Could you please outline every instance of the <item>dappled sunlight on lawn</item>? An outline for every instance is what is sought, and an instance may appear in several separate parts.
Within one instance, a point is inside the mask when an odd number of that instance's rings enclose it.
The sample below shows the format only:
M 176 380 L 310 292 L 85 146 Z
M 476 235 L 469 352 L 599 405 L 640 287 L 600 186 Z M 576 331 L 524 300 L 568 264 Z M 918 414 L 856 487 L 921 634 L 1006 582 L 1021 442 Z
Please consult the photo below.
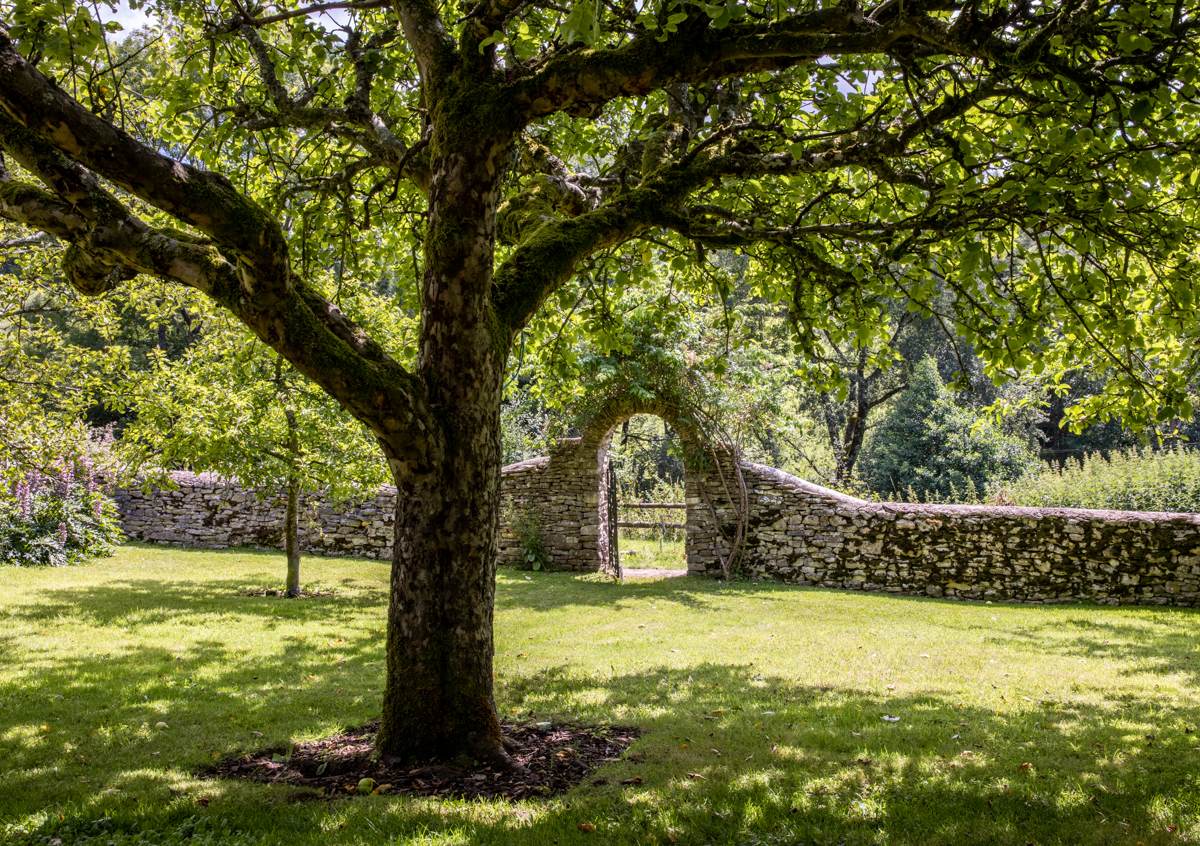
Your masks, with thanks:
M 72 819 L 175 824 L 194 815 L 224 815 L 235 828 L 274 842 L 537 843 L 915 843 L 1166 843 L 1197 836 L 1200 705 L 1193 666 L 1200 616 L 1181 610 L 984 605 L 687 579 L 619 585 L 592 577 L 503 571 L 498 578 L 496 685 L 498 707 L 505 718 L 637 725 L 646 732 L 621 760 L 610 761 L 566 797 L 543 804 L 375 797 L 309 800 L 297 788 L 198 780 L 195 773 L 215 760 L 252 750 L 279 749 L 377 717 L 382 683 L 387 567 L 374 561 L 305 561 L 333 596 L 301 601 L 243 595 L 279 576 L 281 557 L 134 548 L 112 560 L 67 572 L 19 573 L 0 610 L 9 625 L 0 670 L 0 738 L 5 756 L 0 822 L 36 824 L 49 809 Z

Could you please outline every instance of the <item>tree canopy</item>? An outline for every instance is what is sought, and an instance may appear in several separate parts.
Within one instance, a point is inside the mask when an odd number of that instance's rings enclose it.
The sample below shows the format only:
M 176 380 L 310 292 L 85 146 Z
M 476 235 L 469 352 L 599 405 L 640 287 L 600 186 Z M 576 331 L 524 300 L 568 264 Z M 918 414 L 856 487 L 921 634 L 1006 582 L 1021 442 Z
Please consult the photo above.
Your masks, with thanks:
M 730 251 L 746 256 L 739 273 L 756 298 L 789 306 L 801 354 L 822 341 L 886 349 L 886 302 L 899 299 L 974 347 L 997 382 L 1028 369 L 1055 377 L 1086 361 L 1109 388 L 1073 411 L 1080 422 L 1119 413 L 1137 427 L 1192 413 L 1188 386 L 1196 370 L 1195 249 L 1197 10 L 1187 2 L 936 0 L 645 3 L 377 0 L 250 6 L 231 0 L 149 2 L 159 28 L 113 47 L 87 6 L 0 2 L 0 216 L 63 241 L 63 272 L 77 291 L 100 296 L 145 274 L 198 290 L 236 318 L 373 432 L 399 489 L 381 752 L 505 757 L 491 694 L 491 627 L 503 374 L 515 342 L 550 346 L 569 321 L 612 349 L 630 344 L 622 328 L 631 291 L 646 319 L 691 308 L 698 295 L 728 301 Z M 357 309 L 345 290 L 371 286 L 393 299 L 387 309 Z M 420 316 L 414 342 L 394 332 L 396 315 Z

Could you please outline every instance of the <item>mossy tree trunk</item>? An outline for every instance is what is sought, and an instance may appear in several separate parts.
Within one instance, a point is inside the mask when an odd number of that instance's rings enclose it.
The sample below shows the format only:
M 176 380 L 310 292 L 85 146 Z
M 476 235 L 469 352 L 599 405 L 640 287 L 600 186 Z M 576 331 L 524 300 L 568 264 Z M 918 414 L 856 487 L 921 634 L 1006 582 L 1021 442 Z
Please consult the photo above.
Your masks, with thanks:
M 493 605 L 501 455 L 499 410 L 508 338 L 495 319 L 490 299 L 498 189 L 512 139 L 505 134 L 463 144 L 484 123 L 468 116 L 466 125 L 447 120 L 435 135 L 418 366 L 434 421 L 432 461 L 420 467 L 396 455 L 391 462 L 398 491 L 389 617 L 387 674 L 378 750 L 387 757 L 464 757 L 507 763 L 493 697 Z

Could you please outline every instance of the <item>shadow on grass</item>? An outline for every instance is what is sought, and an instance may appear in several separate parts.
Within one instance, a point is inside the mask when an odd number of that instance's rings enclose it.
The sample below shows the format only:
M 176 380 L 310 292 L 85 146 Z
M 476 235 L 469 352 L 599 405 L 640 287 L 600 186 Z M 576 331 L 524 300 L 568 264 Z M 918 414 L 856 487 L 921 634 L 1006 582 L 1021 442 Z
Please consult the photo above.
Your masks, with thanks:
M 261 587 L 259 582 L 238 576 L 200 580 L 184 580 L 130 579 L 84 587 L 49 589 L 42 592 L 43 601 L 35 605 L 18 606 L 9 612 L 12 617 L 33 622 L 61 618 L 65 613 L 98 625 L 110 625 L 128 618 L 136 612 L 139 625 L 161 623 L 195 614 L 201 606 L 224 613 L 279 616 L 289 620 L 306 621 L 377 606 L 386 600 L 387 591 L 379 585 L 364 585 L 351 579 L 341 580 L 355 592 L 292 600 L 278 596 L 247 596 L 248 591 Z
M 384 798 L 325 800 L 297 804 L 295 789 L 209 782 L 175 798 L 166 789 L 209 760 L 208 749 L 237 750 L 257 745 L 282 746 L 308 729 L 313 708 L 330 709 L 343 676 L 302 646 L 290 645 L 280 655 L 256 665 L 255 672 L 273 678 L 305 673 L 306 685 L 275 690 L 254 702 L 236 693 L 257 689 L 221 648 L 192 657 L 234 694 L 206 699 L 202 688 L 169 673 L 174 656 L 157 649 L 104 662 L 65 659 L 57 668 L 58 680 L 39 679 L 25 689 L 30 701 L 47 702 L 54 693 L 100 706 L 96 724 L 113 727 L 143 720 L 146 710 L 129 696 L 145 689 L 166 700 L 158 715 L 175 730 L 194 727 L 187 739 L 153 759 L 154 735 L 107 733 L 101 740 L 48 736 L 28 743 L 6 742 L 8 814 L 28 815 L 51 800 L 76 805 L 75 822 L 108 816 L 126 825 L 149 817 L 157 828 L 176 825 L 189 816 L 229 815 L 246 834 L 280 837 L 289 829 L 312 834 L 332 821 L 366 842 L 423 837 L 453 843 L 847 843 L 1050 843 L 1171 842 L 1166 827 L 1195 812 L 1194 737 L 1183 729 L 1200 721 L 1195 703 L 1167 715 L 1154 697 L 1113 698 L 1103 712 L 1056 703 L 1014 714 L 960 705 L 944 690 L 890 698 L 807 686 L 780 677 L 759 675 L 751 665 L 696 664 L 685 669 L 657 668 L 598 681 L 581 679 L 562 665 L 520 682 L 565 717 L 568 704 L 588 686 L 590 722 L 637 703 L 650 714 L 642 722 L 648 733 L 626 759 L 594 773 L 565 802 L 500 808 L 481 818 L 478 805 Z M 106 793 L 88 785 L 61 792 L 50 764 L 77 756 L 105 756 Z M 351 667 L 373 655 L 367 643 L 348 648 Z M 27 709 L 3 689 L 8 714 Z M 341 711 L 355 723 L 371 705 Z M 269 735 L 256 742 L 245 727 L 266 729 Z M 203 793 L 212 804 L 199 808 L 192 799 Z M 619 784 L 635 775 L 643 778 L 636 787 Z M 120 687 L 104 687 L 101 676 L 122 682 Z M 596 833 L 582 834 L 578 824 L 596 825 Z
M 793 844 L 1166 843 L 1197 835 L 1197 702 L 1171 707 L 1152 692 L 1108 694 L 1097 707 L 1048 699 L 1001 711 L 961 704 L 950 686 L 899 696 L 806 685 L 800 680 L 762 674 L 750 664 L 694 663 L 682 669 L 659 667 L 624 674 L 588 677 L 563 664 L 497 680 L 501 708 L 536 695 L 539 719 L 637 723 L 648 731 L 626 758 L 596 772 L 563 801 L 512 807 L 380 797 L 299 802 L 295 789 L 232 782 L 195 784 L 189 774 L 228 754 L 286 745 L 378 716 L 383 666 L 382 636 L 386 591 L 378 585 L 316 601 L 241 596 L 254 580 L 223 577 L 175 582 L 139 579 L 44 592 L 45 602 L 11 609 L 16 618 L 43 625 L 116 627 L 129 634 L 105 655 L 55 654 L 48 670 L 0 676 L 0 737 L 4 758 L 0 823 L 52 809 L 64 815 L 46 833 L 108 817 L 116 827 L 145 823 L 163 832 L 193 817 L 228 820 L 233 828 L 276 842 L 583 843 Z M 992 636 L 1027 650 L 1118 659 L 1151 671 L 1193 648 L 1196 640 L 1159 609 L 1105 609 L 1106 620 L 1090 620 L 1047 609 L 1022 605 L 1029 614 Z M 682 579 L 619 585 L 555 574 L 530 585 L 517 573 L 502 578 L 500 613 L 507 607 L 587 607 L 653 598 L 703 612 L 715 607 L 717 590 L 771 602 L 795 587 Z M 138 626 L 171 624 L 193 629 L 180 649 L 138 644 Z M 943 601 L 876 596 L 872 608 L 919 602 L 933 609 L 965 606 Z M 265 653 L 252 642 L 254 630 L 293 626 Z

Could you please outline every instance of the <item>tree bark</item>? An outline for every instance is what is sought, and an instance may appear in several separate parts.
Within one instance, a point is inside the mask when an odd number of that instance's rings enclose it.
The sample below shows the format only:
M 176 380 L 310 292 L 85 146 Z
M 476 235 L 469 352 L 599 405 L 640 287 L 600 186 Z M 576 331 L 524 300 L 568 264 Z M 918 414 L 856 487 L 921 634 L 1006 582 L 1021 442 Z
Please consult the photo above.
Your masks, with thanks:
M 298 534 L 298 521 L 299 499 L 301 483 L 298 464 L 299 458 L 299 442 L 294 411 L 288 407 L 285 411 L 288 428 L 288 447 L 291 458 L 287 481 L 287 503 L 285 521 L 285 550 L 287 561 L 286 596 L 297 598 L 300 594 L 300 554 Z
M 434 135 L 435 165 L 431 188 L 418 368 L 435 422 L 433 459 L 428 466 L 416 466 L 383 443 L 398 488 L 388 633 L 387 672 L 377 749 L 385 758 L 455 758 L 512 764 L 505 752 L 493 696 L 493 608 L 501 459 L 500 404 L 508 334 L 495 318 L 490 300 L 498 187 L 507 158 L 511 137 L 490 137 L 463 151 L 462 139 L 480 131 L 478 121 L 469 129 L 448 123 Z
M 300 481 L 296 473 L 291 473 L 288 478 L 287 491 L 287 505 L 285 521 L 285 549 L 287 561 L 286 595 L 290 597 L 298 597 L 300 593 L 300 555 L 298 535 L 298 517 Z

